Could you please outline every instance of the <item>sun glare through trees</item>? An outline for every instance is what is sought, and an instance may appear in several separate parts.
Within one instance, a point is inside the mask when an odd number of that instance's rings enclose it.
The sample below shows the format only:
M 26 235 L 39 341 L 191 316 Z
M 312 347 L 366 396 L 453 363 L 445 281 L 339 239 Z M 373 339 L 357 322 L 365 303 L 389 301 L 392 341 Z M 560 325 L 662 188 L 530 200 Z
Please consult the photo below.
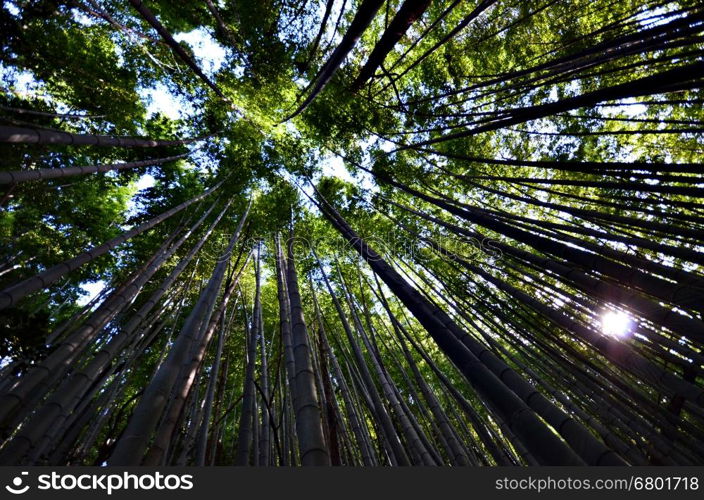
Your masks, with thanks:
M 620 312 L 608 311 L 603 314 L 601 324 L 604 334 L 619 337 L 625 336 L 629 333 L 631 326 L 631 321 L 627 314 Z

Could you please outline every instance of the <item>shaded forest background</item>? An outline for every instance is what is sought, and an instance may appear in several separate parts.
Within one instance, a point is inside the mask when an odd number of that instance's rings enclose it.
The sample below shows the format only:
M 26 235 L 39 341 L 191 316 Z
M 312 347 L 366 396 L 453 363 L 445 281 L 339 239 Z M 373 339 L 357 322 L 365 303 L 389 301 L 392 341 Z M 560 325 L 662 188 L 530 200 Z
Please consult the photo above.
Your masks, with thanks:
M 704 191 L 703 168 L 704 7 L 699 1 L 593 0 L 211 0 L 180 2 L 161 0 L 4 0 L 0 12 L 0 441 L 0 464 L 65 465 L 675 465 L 704 464 Z

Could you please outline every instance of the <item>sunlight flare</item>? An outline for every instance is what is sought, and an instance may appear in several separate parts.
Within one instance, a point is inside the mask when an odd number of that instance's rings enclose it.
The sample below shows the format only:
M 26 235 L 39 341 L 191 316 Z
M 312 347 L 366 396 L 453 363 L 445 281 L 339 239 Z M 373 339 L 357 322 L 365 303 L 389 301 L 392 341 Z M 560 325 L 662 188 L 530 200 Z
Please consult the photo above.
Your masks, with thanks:
M 619 311 L 607 311 L 602 315 L 601 324 L 602 332 L 606 335 L 616 337 L 623 337 L 630 333 L 632 322 L 630 318 L 626 313 Z

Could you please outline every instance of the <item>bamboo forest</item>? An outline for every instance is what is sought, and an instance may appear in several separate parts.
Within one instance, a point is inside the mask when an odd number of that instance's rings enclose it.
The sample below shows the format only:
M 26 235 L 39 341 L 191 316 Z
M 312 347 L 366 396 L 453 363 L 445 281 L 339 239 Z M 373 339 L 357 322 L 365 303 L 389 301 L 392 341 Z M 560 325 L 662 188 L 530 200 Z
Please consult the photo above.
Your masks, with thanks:
M 0 27 L 0 465 L 363 466 L 704 465 L 704 3 L 692 0 L 2 0 Z

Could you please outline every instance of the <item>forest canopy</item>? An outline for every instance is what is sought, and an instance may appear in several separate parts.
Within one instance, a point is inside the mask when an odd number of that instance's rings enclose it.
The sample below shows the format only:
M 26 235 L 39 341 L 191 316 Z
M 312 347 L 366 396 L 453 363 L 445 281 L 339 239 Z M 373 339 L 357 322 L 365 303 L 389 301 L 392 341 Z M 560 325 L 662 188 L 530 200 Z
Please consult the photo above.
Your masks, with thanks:
M 2 0 L 0 27 L 0 465 L 704 465 L 704 92 L 704 6 L 699 1 L 635 0 Z

